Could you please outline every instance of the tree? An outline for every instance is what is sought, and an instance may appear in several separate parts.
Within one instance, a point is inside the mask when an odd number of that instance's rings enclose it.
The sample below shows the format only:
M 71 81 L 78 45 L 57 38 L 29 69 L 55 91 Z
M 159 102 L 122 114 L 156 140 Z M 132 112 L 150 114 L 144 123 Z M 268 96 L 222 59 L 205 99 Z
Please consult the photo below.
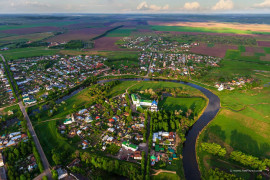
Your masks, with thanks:
M 58 174 L 56 170 L 52 170 L 51 173 L 52 173 L 52 177 L 54 180 L 58 180 Z
M 60 154 L 56 152 L 53 150 L 52 155 L 53 153 L 52 158 L 53 160 L 56 165 L 60 165 L 61 163 L 61 158 Z
M 20 180 L 27 180 L 27 179 L 22 173 L 20 176 Z

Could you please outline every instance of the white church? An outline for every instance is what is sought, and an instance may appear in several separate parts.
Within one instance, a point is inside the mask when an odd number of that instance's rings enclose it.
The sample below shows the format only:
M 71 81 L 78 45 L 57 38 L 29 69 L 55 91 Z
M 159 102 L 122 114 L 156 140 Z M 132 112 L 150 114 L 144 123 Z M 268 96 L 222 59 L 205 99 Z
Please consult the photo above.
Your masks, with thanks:
M 149 110 L 153 112 L 156 111 L 158 111 L 158 104 L 155 100 L 151 101 L 153 100 L 145 100 L 138 98 L 135 94 L 131 94 L 132 102 L 135 106 L 136 104 L 136 109 L 142 106 L 150 107 L 149 108 Z

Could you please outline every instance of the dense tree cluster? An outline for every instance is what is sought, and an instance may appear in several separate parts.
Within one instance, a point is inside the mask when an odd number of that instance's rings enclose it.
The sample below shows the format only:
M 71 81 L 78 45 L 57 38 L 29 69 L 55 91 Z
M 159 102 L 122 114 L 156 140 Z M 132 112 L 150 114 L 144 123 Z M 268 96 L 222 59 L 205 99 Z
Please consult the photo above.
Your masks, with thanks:
M 40 157 L 34 143 L 30 140 L 26 141 L 28 142 L 21 142 L 15 147 L 6 148 L 3 152 L 3 156 L 5 157 L 7 169 L 7 174 L 10 180 L 14 180 L 18 178 L 23 178 L 28 179 L 32 178 L 33 173 L 37 172 L 39 168 L 40 173 L 43 172 L 43 165 L 42 165 Z M 37 166 L 38 164 L 38 169 L 37 169 L 30 173 L 25 173 L 20 170 L 19 169 L 17 162 L 25 160 L 30 154 L 33 154 L 36 160 Z
M 224 157 L 226 154 L 226 149 L 221 147 L 219 144 L 211 143 L 202 143 L 201 146 L 202 150 L 212 154 L 215 155 L 219 155 L 217 156 Z
M 270 165 L 270 160 L 268 159 L 267 159 L 263 161 L 258 158 L 259 157 L 253 157 L 255 156 L 245 154 L 239 151 L 234 151 L 230 153 L 230 158 L 240 163 L 245 166 L 248 166 L 255 169 L 264 170 L 267 168 L 265 167 Z
M 112 159 L 107 157 L 99 156 L 94 154 L 90 154 L 86 152 L 85 152 L 80 155 L 81 160 L 88 165 L 92 165 L 96 168 L 99 168 L 109 172 L 117 174 L 123 176 L 127 177 L 130 179 L 138 180 L 143 179 L 143 176 L 141 175 L 141 171 L 140 167 L 136 164 L 128 162 L 116 160 L 117 159 Z
M 99 96 L 103 95 L 105 99 L 105 96 L 111 88 L 119 84 L 121 82 L 117 80 L 116 81 L 112 81 L 104 84 L 103 85 L 101 84 L 97 84 L 89 89 L 88 93 L 90 96 L 101 95 Z
M 151 114 L 151 118 L 153 122 L 153 131 L 155 132 L 160 130 L 169 131 L 174 131 L 177 129 L 181 129 L 184 134 L 193 123 L 193 120 L 180 115 L 177 115 L 173 112 L 159 111 Z M 190 113 L 188 114 L 191 114 L 191 110 Z M 187 116 L 190 117 L 190 115 Z

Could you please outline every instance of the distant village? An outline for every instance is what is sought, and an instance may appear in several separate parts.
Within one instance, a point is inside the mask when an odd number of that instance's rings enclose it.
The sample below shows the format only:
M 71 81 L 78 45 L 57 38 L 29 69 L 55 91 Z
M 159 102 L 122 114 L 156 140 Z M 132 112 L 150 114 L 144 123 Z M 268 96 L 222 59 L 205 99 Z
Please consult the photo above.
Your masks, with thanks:
M 215 86 L 218 90 L 218 91 L 229 90 L 230 90 L 230 91 L 235 89 L 236 88 L 241 88 L 247 85 L 248 84 L 252 83 L 255 80 L 252 78 L 235 78 L 235 80 L 233 80 L 230 82 L 220 83 L 216 83 Z
M 203 71 L 204 71 L 206 67 L 219 67 L 219 63 L 221 59 L 222 58 L 218 58 L 209 56 L 205 56 L 194 54 L 184 54 L 180 53 L 176 54 L 172 53 L 160 53 L 146 52 L 142 52 L 139 58 L 141 65 L 141 70 L 148 71 L 148 69 L 153 76 L 154 76 L 177 77 L 178 75 L 183 76 L 195 76 L 199 74 Z
M 165 40 L 164 39 L 163 37 L 157 36 L 141 36 L 137 37 L 127 37 L 123 38 L 121 45 L 121 47 L 129 49 L 134 49 L 142 51 L 151 52 L 159 52 L 159 51 L 176 53 L 183 52 L 188 52 L 192 46 L 197 46 L 200 44 L 195 42 L 196 43 L 187 44 L 181 43 L 177 41 L 173 41 L 173 42 Z
M 30 58 L 20 59 L 8 62 L 11 70 L 19 88 L 22 92 L 23 101 L 26 105 L 30 105 L 35 103 L 39 100 L 44 100 L 48 95 L 48 91 L 59 90 L 63 90 L 74 87 L 84 81 L 90 75 L 97 75 L 108 69 L 104 64 L 107 58 L 96 56 L 71 56 L 73 57 L 55 55 L 53 56 L 46 56 Z

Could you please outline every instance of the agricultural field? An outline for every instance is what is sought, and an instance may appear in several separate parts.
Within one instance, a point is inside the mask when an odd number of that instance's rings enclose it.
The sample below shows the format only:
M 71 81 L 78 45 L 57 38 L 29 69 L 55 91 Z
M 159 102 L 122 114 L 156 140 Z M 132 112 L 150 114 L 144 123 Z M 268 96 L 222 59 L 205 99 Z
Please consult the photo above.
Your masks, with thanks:
M 125 51 L 126 49 L 121 48 L 116 45 L 116 42 L 120 39 L 122 38 L 120 37 L 104 37 L 100 38 L 94 41 L 94 48 L 90 50 L 95 51 Z
M 122 28 L 118 29 L 117 29 L 108 33 L 106 36 L 107 37 L 126 37 L 130 36 L 132 32 L 136 31 L 136 29 Z
M 163 32 L 165 28 L 166 29 L 174 29 L 171 31 L 177 31 L 198 32 L 206 32 L 223 33 L 244 34 L 255 34 L 258 32 L 270 33 L 270 25 L 264 24 L 259 24 L 261 25 L 255 24 L 248 24 L 232 23 L 227 23 L 207 22 L 148 22 L 149 25 L 153 25 L 153 28 L 162 29 Z
M 46 47 L 30 47 L 32 48 L 27 48 L 13 49 L 8 51 L 4 51 L 0 53 L 4 56 L 5 56 L 6 60 L 11 60 L 23 58 L 32 57 L 43 56 L 50 55 L 54 55 L 58 53 L 59 51 L 59 50 L 44 48 Z
M 72 40 L 80 40 L 87 41 L 106 32 L 107 31 L 113 27 L 105 27 L 103 28 L 91 28 L 75 29 L 69 30 L 66 32 L 62 34 L 60 34 L 46 40 L 46 42 L 56 42 L 61 43 L 68 42 Z
M 39 41 L 49 37 L 53 36 L 54 34 L 50 32 L 46 32 L 44 33 L 38 33 L 23 35 L 7 36 L 9 37 L 0 38 L 0 46 L 6 44 L 22 42 L 26 42 L 29 41 L 27 42 Z

